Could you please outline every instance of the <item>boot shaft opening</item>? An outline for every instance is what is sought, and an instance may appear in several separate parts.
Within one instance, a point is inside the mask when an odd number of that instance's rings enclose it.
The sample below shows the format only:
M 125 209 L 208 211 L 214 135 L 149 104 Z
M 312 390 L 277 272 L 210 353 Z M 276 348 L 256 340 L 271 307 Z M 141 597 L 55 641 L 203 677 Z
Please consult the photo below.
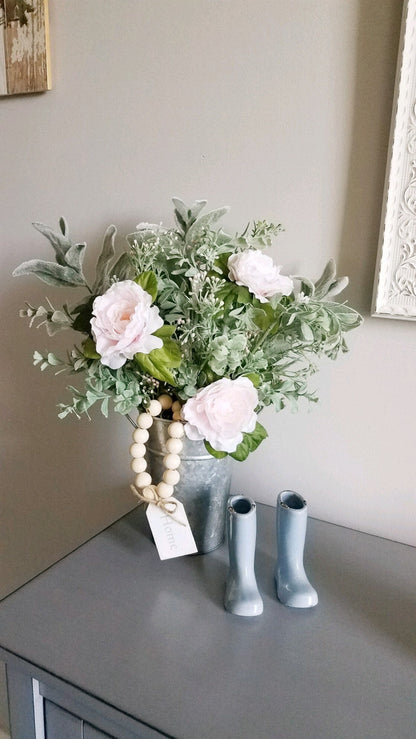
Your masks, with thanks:
M 285 491 L 279 495 L 280 505 L 295 510 L 301 510 L 306 507 L 306 502 L 299 494 L 292 491 Z
M 235 513 L 240 514 L 245 514 L 250 513 L 254 506 L 254 502 L 249 498 L 241 496 L 231 500 L 229 506 Z

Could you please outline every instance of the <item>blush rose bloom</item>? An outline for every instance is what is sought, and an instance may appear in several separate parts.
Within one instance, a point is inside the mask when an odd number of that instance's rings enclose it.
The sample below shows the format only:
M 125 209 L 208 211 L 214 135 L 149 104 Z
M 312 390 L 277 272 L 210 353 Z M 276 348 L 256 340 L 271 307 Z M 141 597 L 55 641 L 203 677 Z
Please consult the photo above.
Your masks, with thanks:
M 199 440 L 206 439 L 216 451 L 234 452 L 243 439 L 243 432 L 252 432 L 255 428 L 257 420 L 255 409 L 258 404 L 258 394 L 252 382 L 246 376 L 234 380 L 223 378 L 199 390 L 196 395 L 188 400 L 182 408 L 182 415 L 185 421 L 185 433 L 190 440 Z
M 249 290 L 260 302 L 265 303 L 276 294 L 289 295 L 293 289 L 293 281 L 288 277 L 280 274 L 281 267 L 277 267 L 273 262 L 272 258 L 255 249 L 249 249 L 243 252 L 231 255 L 228 259 L 229 279 L 235 282 L 237 285 L 246 286 Z
M 156 306 L 151 306 L 152 298 L 143 288 L 131 280 L 124 280 L 113 284 L 103 295 L 96 297 L 93 303 L 91 325 L 92 333 L 96 343 L 97 352 L 101 355 L 101 363 L 113 369 L 117 369 L 124 365 L 126 361 L 133 358 L 135 353 L 140 352 L 147 354 L 154 349 L 162 347 L 163 341 L 158 337 L 151 335 L 164 324 Z

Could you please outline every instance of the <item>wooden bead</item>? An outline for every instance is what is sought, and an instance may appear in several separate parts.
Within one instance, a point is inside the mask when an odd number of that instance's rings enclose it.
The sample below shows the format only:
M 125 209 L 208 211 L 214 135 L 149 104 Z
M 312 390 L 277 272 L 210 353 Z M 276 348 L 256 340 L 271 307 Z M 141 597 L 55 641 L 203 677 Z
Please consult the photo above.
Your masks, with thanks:
M 178 401 L 174 401 L 172 404 L 172 412 L 180 412 L 181 408 L 182 407 L 180 402 Z
M 179 472 L 175 469 L 166 469 L 163 474 L 163 481 L 168 484 L 173 486 L 177 484 L 180 480 L 180 476 Z
M 175 438 L 182 438 L 184 434 L 184 428 L 183 424 L 178 421 L 174 421 L 176 422 L 171 423 L 168 428 L 168 433 L 170 437 Z
M 175 411 L 172 415 L 173 421 L 180 421 L 182 417 L 180 411 Z
M 147 463 L 144 457 L 140 457 L 138 458 L 134 458 L 131 462 L 131 469 L 137 474 L 138 474 L 145 471 L 147 467 Z
M 133 439 L 135 442 L 144 444 L 148 441 L 149 437 L 149 433 L 146 429 L 142 428 L 137 428 L 133 433 Z
M 153 417 L 148 413 L 140 413 L 138 417 L 137 418 L 137 425 L 142 429 L 147 429 L 151 427 L 153 423 Z
M 172 496 L 174 489 L 172 485 L 166 484 L 168 483 L 161 481 L 157 486 L 157 492 L 160 497 L 164 499 L 169 498 Z
M 172 397 L 167 394 L 163 394 L 158 397 L 159 404 L 160 403 L 163 410 L 168 410 L 171 408 L 172 404 Z
M 146 453 L 146 448 L 144 444 L 140 443 L 133 443 L 130 447 L 130 453 L 133 458 L 137 458 L 144 457 Z
M 183 443 L 180 439 L 171 437 L 167 440 L 166 445 L 167 450 L 169 453 L 178 454 L 182 451 L 183 447 Z
M 150 474 L 144 471 L 137 475 L 135 479 L 135 483 L 138 488 L 144 488 L 151 485 L 152 483 L 152 479 Z
M 175 454 L 167 454 L 163 459 L 163 463 L 166 469 L 175 469 L 179 467 L 181 462 L 179 455 Z
M 162 409 L 162 407 L 161 403 L 157 400 L 152 399 L 154 400 L 151 400 L 147 408 L 147 412 L 152 416 L 157 416 L 161 413 Z

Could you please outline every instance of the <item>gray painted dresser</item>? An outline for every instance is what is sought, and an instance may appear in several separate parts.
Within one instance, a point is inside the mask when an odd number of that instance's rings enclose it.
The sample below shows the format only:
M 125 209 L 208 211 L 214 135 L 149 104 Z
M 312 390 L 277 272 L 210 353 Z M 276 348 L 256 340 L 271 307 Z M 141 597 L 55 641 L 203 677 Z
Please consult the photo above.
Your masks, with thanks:
M 274 509 L 259 504 L 256 568 L 259 586 L 264 598 L 264 615 L 249 620 L 224 612 L 222 602 L 227 566 L 226 546 L 208 555 L 188 557 L 161 562 L 152 543 L 142 508 L 136 509 L 0 603 L 0 656 L 7 664 L 12 739 L 84 739 L 170 736 L 186 739 L 413 739 L 416 735 L 416 549 L 314 520 L 309 521 L 305 563 L 321 600 L 313 610 L 291 610 L 276 602 L 273 579 L 275 555 Z

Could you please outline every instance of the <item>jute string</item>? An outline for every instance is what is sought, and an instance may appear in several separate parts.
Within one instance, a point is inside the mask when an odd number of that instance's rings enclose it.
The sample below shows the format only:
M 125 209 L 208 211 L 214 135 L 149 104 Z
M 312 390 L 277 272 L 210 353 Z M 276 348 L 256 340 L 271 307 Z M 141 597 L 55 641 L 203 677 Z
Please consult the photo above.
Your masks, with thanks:
M 173 497 L 167 498 L 163 498 L 159 496 L 155 485 L 150 485 L 143 489 L 150 493 L 151 491 L 152 497 L 143 494 L 135 485 L 131 484 L 130 486 L 132 491 L 141 503 L 146 503 L 155 505 L 161 509 L 165 514 L 169 516 L 177 523 L 183 526 L 187 526 L 185 523 L 174 515 L 178 507 L 178 501 Z

